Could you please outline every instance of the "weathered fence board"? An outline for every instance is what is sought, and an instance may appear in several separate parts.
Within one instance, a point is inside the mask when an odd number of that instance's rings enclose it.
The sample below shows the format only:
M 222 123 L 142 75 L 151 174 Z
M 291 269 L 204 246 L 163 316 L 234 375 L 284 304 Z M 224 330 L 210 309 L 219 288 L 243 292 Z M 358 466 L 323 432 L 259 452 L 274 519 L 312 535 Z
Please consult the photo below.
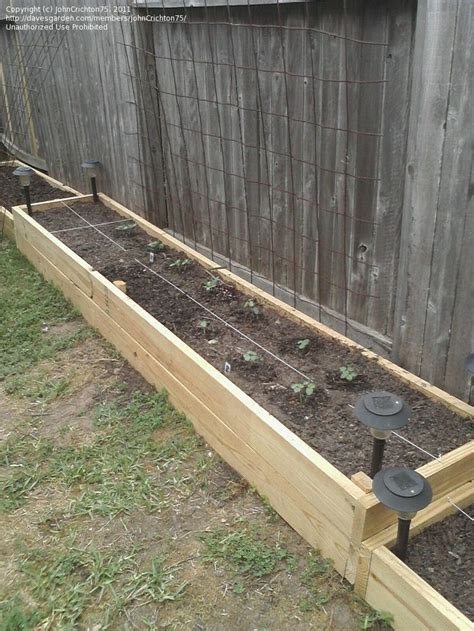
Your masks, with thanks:
M 77 189 L 89 190 L 79 164 L 86 158 L 97 158 L 104 164 L 98 186 L 104 191 L 237 272 L 367 345 L 371 339 L 377 350 L 390 351 L 403 366 L 455 394 L 469 398 L 469 385 L 463 370 L 465 355 L 474 348 L 474 291 L 472 287 L 474 218 L 468 195 L 471 172 L 468 138 L 470 90 L 468 81 L 473 0 L 320 0 L 313 2 L 187 8 L 185 23 L 110 24 L 101 34 L 84 31 L 40 36 L 6 30 L 4 21 L 0 26 L 3 122 L 7 144 Z

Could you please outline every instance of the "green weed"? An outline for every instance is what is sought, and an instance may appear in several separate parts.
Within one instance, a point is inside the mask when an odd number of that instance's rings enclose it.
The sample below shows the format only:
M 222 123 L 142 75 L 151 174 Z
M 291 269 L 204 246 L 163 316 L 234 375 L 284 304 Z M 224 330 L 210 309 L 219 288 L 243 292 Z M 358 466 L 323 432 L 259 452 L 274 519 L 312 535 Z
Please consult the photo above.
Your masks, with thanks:
M 366 631 L 373 628 L 382 629 L 390 629 L 393 622 L 394 618 L 392 614 L 384 611 L 372 611 L 364 616 L 360 619 L 359 624 L 361 630 Z
M 203 561 L 212 562 L 219 559 L 227 562 L 236 573 L 249 578 L 258 579 L 274 573 L 282 561 L 288 561 L 293 557 L 287 550 L 277 545 L 270 545 L 258 538 L 256 534 L 247 528 L 231 532 L 222 528 L 218 528 L 202 534 L 202 538 L 205 548 L 203 555 Z
M 7 380 L 5 387 L 6 393 L 21 398 L 27 398 L 46 405 L 59 398 L 69 393 L 71 382 L 67 377 L 60 377 L 48 378 L 44 380 L 33 380 L 30 375 L 22 375 Z

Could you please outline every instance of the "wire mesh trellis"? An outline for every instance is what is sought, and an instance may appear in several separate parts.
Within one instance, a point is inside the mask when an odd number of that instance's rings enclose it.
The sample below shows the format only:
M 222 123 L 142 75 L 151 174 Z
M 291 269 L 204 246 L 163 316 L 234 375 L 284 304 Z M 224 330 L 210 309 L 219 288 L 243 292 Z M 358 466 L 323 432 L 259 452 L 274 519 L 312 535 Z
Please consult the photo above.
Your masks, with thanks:
M 379 27 L 380 40 L 367 39 L 349 30 L 348 10 L 342 2 L 331 32 L 318 27 L 318 9 L 314 4 L 288 5 L 278 3 L 268 6 L 245 5 L 180 9 L 183 22 L 162 24 L 144 39 L 145 24 L 133 24 L 134 40 L 124 43 L 132 70 L 129 78 L 138 88 L 137 106 L 145 119 L 152 117 L 160 132 L 161 168 L 166 185 L 154 189 L 158 204 L 165 204 L 169 230 L 195 246 L 204 246 L 212 258 L 247 270 L 251 281 L 262 277 L 268 280 L 274 294 L 279 286 L 289 291 L 296 306 L 298 296 L 310 296 L 320 307 L 327 306 L 342 314 L 345 324 L 381 297 L 374 281 L 379 269 L 368 251 L 378 224 L 375 210 L 379 176 L 379 150 L 383 134 L 380 110 L 387 80 L 385 73 L 386 25 Z M 153 169 L 143 168 L 142 186 L 150 192 Z M 145 60 L 155 68 L 152 77 L 146 70 Z M 143 156 L 150 153 L 143 149 L 141 160 L 149 167 Z M 370 103 L 370 117 L 364 110 Z M 149 16 L 157 12 L 147 8 Z
M 324 308 L 339 314 L 346 331 L 350 321 L 367 322 L 367 312 L 385 312 L 387 297 L 380 279 L 385 261 L 374 257 L 376 236 L 395 230 L 388 217 L 381 223 L 376 204 L 380 185 L 380 149 L 383 138 L 382 108 L 387 80 L 387 14 L 383 7 L 374 21 L 356 15 L 354 2 L 286 3 L 209 6 L 198 7 L 130 9 L 144 21 L 110 23 L 108 32 L 90 37 L 112 39 L 120 75 L 129 88 L 129 105 L 134 114 L 112 131 L 124 146 L 130 166 L 130 183 L 141 191 L 142 206 L 148 217 L 218 261 L 295 304 L 303 297 L 316 303 L 321 320 Z M 74 86 L 58 84 L 53 68 L 58 50 L 73 71 L 77 65 L 67 41 L 72 36 L 54 32 L 19 36 L 9 75 L 15 77 L 14 102 L 10 102 L 9 138 L 26 138 L 32 115 L 27 101 L 56 81 L 56 89 L 68 90 L 74 103 Z M 84 123 L 72 116 L 67 141 L 77 163 L 83 158 L 86 135 Z M 96 90 L 103 93 L 103 108 L 110 78 L 98 59 Z M 146 16 L 179 16 L 179 21 L 148 22 Z M 40 115 L 50 117 L 49 129 L 54 129 L 54 114 L 44 107 Z M 92 65 L 92 53 L 81 65 Z

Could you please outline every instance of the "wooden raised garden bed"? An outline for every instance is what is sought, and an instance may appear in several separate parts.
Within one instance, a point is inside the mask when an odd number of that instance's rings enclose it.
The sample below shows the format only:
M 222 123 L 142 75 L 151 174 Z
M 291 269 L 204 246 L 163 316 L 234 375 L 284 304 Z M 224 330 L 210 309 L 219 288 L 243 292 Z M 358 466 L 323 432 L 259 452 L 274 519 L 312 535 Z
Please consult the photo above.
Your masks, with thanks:
M 436 630 L 450 631 L 458 629 L 467 631 L 474 629 L 474 625 L 460 610 L 472 616 L 474 605 L 472 596 L 474 577 L 473 569 L 474 555 L 472 548 L 472 522 L 464 515 L 453 511 L 453 504 L 464 507 L 471 505 L 468 512 L 472 515 L 472 504 L 474 500 L 474 484 L 469 482 L 450 494 L 434 502 L 427 508 L 423 520 L 419 516 L 412 522 L 411 534 L 413 551 L 406 564 L 399 560 L 390 550 L 396 539 L 396 527 L 392 526 L 364 542 L 360 558 L 360 565 L 355 589 L 371 606 L 395 613 L 396 629 Z M 457 588 L 453 594 L 454 605 L 442 595 L 444 588 L 443 581 L 451 575 L 458 579 Z M 457 521 L 464 529 L 465 538 L 457 542 L 459 534 L 449 521 Z M 443 561 L 443 567 L 433 567 L 433 555 Z M 425 541 L 434 530 L 431 540 L 420 542 L 418 536 L 422 531 Z M 460 554 L 456 554 L 456 543 L 459 543 Z M 424 575 L 423 579 L 415 569 Z
M 34 181 L 31 190 L 31 198 L 33 202 L 37 202 L 59 196 L 66 197 L 66 193 L 70 196 L 76 196 L 81 194 L 74 189 L 63 184 L 57 180 L 35 169 L 34 168 L 36 182 L 41 182 L 41 190 L 38 191 Z M 13 239 L 14 235 L 13 216 L 10 209 L 11 207 L 23 202 L 22 192 L 17 181 L 15 181 L 18 196 L 16 201 L 10 204 L 2 204 L 4 191 L 0 189 L 0 235 L 4 234 L 8 238 Z M 3 169 L 8 169 L 10 177 L 12 171 L 19 166 L 30 166 L 20 161 L 12 159 L 13 160 L 0 161 L 0 176 Z
M 111 282 L 127 280 L 119 277 L 108 279 L 34 219 L 47 223 L 48 214 L 38 212 L 79 204 L 81 209 L 92 201 L 92 196 L 79 196 L 71 199 L 33 204 L 34 215 L 30 218 L 21 206 L 13 209 L 17 245 L 42 274 L 62 290 L 92 325 L 97 328 L 148 381 L 159 388 L 166 388 L 173 403 L 188 416 L 197 430 L 220 455 L 267 498 L 278 513 L 309 543 L 333 560 L 335 568 L 376 608 L 393 611 L 397 629 L 410 620 L 410 629 L 427 628 L 415 607 L 406 612 L 403 600 L 386 601 L 384 591 L 372 588 L 383 562 L 388 566 L 387 555 L 394 556 L 382 547 L 391 540 L 396 515 L 384 508 L 370 491 L 370 480 L 361 472 L 349 477 L 301 439 L 208 361 Z M 269 295 L 224 269 L 216 269 L 216 264 L 101 193 L 100 200 L 105 207 L 134 222 L 146 233 L 169 248 L 176 260 L 188 259 L 208 270 L 230 287 L 252 299 L 278 317 L 285 318 L 306 331 L 359 357 L 378 370 L 384 371 L 423 395 L 427 403 L 432 400 L 456 414 L 461 435 L 468 436 L 468 419 L 473 417 L 474 408 L 411 374 Z M 418 471 L 430 481 L 434 494 L 433 503 L 418 515 L 414 523 L 414 532 L 440 520 L 456 508 L 446 505 L 447 494 L 457 505 L 466 506 L 472 501 L 472 474 L 474 466 L 474 442 L 463 444 L 438 458 L 419 467 Z M 447 614 L 453 625 L 444 628 L 467 628 L 468 620 L 453 607 Z M 403 589 L 411 594 L 411 584 L 405 580 Z M 117 258 L 128 255 L 118 250 Z M 423 597 L 412 592 L 414 600 Z M 66 227 L 60 236 L 69 234 Z M 84 229 L 84 235 L 94 229 Z

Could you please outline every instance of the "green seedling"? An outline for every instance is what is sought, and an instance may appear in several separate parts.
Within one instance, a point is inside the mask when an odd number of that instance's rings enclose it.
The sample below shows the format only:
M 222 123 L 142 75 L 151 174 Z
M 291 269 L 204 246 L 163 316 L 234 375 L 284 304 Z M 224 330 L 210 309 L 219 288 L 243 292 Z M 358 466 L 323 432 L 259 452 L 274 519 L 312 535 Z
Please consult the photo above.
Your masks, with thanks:
M 354 381 L 358 376 L 359 373 L 357 371 L 354 367 L 350 366 L 344 366 L 339 369 L 340 377 L 343 380 L 350 382 Z
M 259 317 L 261 315 L 261 311 L 256 302 L 252 299 L 247 299 L 244 304 L 244 308 L 255 317 Z
M 169 268 L 175 268 L 179 271 L 183 270 L 193 262 L 189 259 L 176 259 L 174 262 L 169 265 Z
M 246 351 L 248 352 L 244 353 L 242 357 L 243 357 L 244 361 L 251 363 L 255 363 L 259 360 L 259 356 L 255 352 L 251 351 Z
M 304 351 L 308 350 L 310 344 L 310 340 L 308 339 L 302 339 L 297 341 L 297 347 L 300 351 Z
M 209 327 L 209 323 L 207 320 L 203 319 L 204 320 L 200 320 L 198 324 L 198 327 L 204 335 L 205 335 Z
M 298 383 L 291 384 L 291 388 L 295 394 L 299 394 L 300 396 L 304 395 L 308 397 L 312 396 L 315 392 L 317 386 L 312 382 L 306 381 Z
M 127 222 L 129 223 L 124 223 L 120 225 L 115 228 L 115 231 L 122 234 L 127 235 L 131 234 L 135 229 L 137 227 L 135 223 L 133 222 Z
M 148 242 L 147 249 L 148 251 L 156 253 L 162 252 L 165 248 L 165 246 L 161 241 L 157 240 L 149 243 Z
M 204 287 L 206 291 L 211 292 L 217 288 L 220 284 L 221 281 L 217 278 L 213 278 L 202 285 Z

